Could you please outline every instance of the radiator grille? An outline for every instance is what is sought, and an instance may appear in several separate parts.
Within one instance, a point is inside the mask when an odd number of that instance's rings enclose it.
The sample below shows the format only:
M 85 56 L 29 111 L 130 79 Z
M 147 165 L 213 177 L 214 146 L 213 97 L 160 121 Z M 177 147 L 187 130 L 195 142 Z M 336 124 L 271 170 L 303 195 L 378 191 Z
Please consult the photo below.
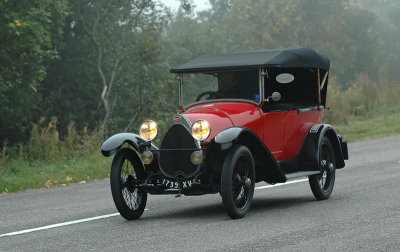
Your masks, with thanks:
M 161 171 L 164 175 L 170 178 L 175 178 L 178 176 L 182 176 L 185 178 L 189 178 L 194 176 L 198 171 L 200 167 L 191 163 L 190 158 L 191 153 L 198 148 L 196 141 L 189 132 L 184 126 L 179 124 L 175 124 L 167 131 L 161 144 L 159 159 L 159 163 Z

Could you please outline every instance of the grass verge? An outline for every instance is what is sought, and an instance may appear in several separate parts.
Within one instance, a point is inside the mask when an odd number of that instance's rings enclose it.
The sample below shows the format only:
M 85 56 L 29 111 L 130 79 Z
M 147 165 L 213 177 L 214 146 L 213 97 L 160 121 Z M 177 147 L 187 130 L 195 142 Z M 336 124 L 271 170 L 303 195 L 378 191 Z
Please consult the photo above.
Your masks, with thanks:
M 346 124 L 334 125 L 335 129 L 343 136 L 344 140 L 348 142 L 359 141 L 375 138 L 383 137 L 398 134 L 400 134 L 400 106 L 389 109 L 384 109 L 368 113 L 368 115 L 360 117 L 355 117 L 347 122 Z
M 4 163 L 0 169 L 0 193 L 22 191 L 30 189 L 49 188 L 58 185 L 67 185 L 71 183 L 85 183 L 92 180 L 103 179 L 108 177 L 112 159 L 103 157 L 99 151 L 87 156 L 78 157 L 73 159 L 64 161 L 44 162 L 38 161 L 28 162 L 20 159 L 10 160 Z

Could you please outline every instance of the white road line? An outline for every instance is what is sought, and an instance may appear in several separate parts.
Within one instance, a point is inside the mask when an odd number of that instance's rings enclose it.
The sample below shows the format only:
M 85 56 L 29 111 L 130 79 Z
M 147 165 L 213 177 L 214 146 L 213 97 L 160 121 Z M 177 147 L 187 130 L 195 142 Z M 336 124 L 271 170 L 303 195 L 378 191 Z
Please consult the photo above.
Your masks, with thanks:
M 273 185 L 269 185 L 265 186 L 256 187 L 255 190 L 264 189 L 270 188 L 277 187 L 290 184 L 298 183 L 308 181 L 308 178 L 305 179 L 297 180 L 296 180 L 283 183 Z
M 19 235 L 34 232 L 56 228 L 64 226 L 72 225 L 87 222 L 117 216 L 120 214 L 118 213 L 114 213 L 110 214 L 104 215 L 88 218 L 71 221 L 55 224 L 40 227 L 29 229 L 13 232 L 2 234 L 0 234 L 0 238 L 2 237 Z M 309 180 L 307 179 L 303 179 L 299 180 L 291 181 L 285 183 L 279 184 L 271 185 L 256 187 L 255 190 L 266 189 L 290 184 L 303 182 Z M 148 210 L 150 209 L 146 209 L 144 210 Z
M 9 233 L 1 234 L 0 237 L 11 236 L 23 234 L 33 232 L 50 229 L 65 226 L 70 225 L 97 220 L 111 217 L 119 215 L 119 213 L 114 213 L 112 214 L 103 215 L 89 218 L 88 218 L 71 221 L 61 223 L 50 225 L 40 227 L 36 228 L 28 229 Z

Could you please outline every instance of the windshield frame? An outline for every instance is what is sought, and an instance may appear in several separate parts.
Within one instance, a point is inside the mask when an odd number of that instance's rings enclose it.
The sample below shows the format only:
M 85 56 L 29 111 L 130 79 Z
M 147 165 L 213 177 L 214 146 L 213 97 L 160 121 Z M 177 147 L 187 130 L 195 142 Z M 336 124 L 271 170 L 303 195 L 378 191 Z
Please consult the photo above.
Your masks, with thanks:
M 251 100 L 247 99 L 229 98 L 217 99 L 207 100 L 203 100 L 187 104 L 184 104 L 183 90 L 184 86 L 183 82 L 184 78 L 184 74 L 205 74 L 210 72 L 198 72 L 178 73 L 177 75 L 177 79 L 179 83 L 179 93 L 178 91 L 179 99 L 179 107 L 184 110 L 185 110 L 195 105 L 208 103 L 231 102 L 240 102 L 249 103 L 253 104 L 257 106 L 261 106 L 265 101 L 264 94 L 264 85 L 265 77 L 269 78 L 265 68 L 259 68 L 259 91 L 260 97 L 258 102 Z M 240 71 L 250 70 L 248 69 L 239 69 L 235 71 L 237 71 L 242 70 Z M 224 71 L 220 71 L 218 72 L 222 72 Z

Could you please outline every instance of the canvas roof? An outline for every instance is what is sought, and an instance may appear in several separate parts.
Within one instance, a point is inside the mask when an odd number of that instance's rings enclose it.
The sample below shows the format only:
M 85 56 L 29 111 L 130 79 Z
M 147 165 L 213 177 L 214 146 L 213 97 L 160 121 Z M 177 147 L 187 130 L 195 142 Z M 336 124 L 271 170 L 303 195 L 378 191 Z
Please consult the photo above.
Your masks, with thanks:
M 190 73 L 208 71 L 217 71 L 241 69 L 257 69 L 261 67 L 301 68 L 311 68 L 329 70 L 330 64 L 329 58 L 316 52 L 312 49 L 308 48 L 301 48 L 297 49 L 279 49 L 256 51 L 238 52 L 219 54 L 210 54 L 202 55 L 180 66 L 170 70 L 171 73 Z

